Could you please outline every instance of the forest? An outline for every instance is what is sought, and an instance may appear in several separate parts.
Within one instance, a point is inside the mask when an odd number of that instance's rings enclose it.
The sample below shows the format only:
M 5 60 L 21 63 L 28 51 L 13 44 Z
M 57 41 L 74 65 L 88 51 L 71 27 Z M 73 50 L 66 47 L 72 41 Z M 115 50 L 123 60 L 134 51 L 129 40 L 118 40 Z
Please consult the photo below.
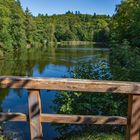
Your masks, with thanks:
M 121 4 L 116 6 L 116 11 L 112 17 L 108 15 L 97 15 L 95 12 L 94 15 L 82 14 L 78 11 L 73 12 L 69 11 L 62 15 L 54 15 L 50 16 L 41 14 L 37 14 L 39 15 L 34 17 L 28 8 L 24 11 L 21 5 L 20 0 L 1 0 L 0 3 L 0 48 L 6 50 L 15 49 L 23 47 L 27 47 L 42 46 L 59 42 L 64 41 L 79 41 L 102 42 L 114 42 L 121 43 L 125 40 L 128 40 L 132 46 L 140 47 L 140 20 L 139 22 L 140 16 L 140 2 L 133 0 L 124 0 Z
M 109 27 L 109 23 L 111 18 L 109 16 L 103 15 L 102 16 L 94 14 L 95 15 L 87 15 L 81 14 L 78 10 L 74 13 L 69 11 L 65 13 L 67 14 L 61 15 L 53 15 L 51 16 L 40 14 L 37 17 L 33 16 L 28 8 L 24 11 L 21 5 L 19 0 L 15 1 L 16 0 L 7 0 L 5 3 L 5 0 L 1 0 L 0 3 L 0 44 L 1 48 L 8 50 L 13 49 L 29 46 L 31 47 L 38 46 L 44 46 L 49 44 L 53 44 L 57 42 L 66 41 L 83 41 L 100 42 L 104 42 L 108 41 L 109 34 L 110 30 Z
M 72 73 L 73 74 L 72 78 L 84 79 L 101 80 L 135 81 L 139 83 L 140 77 L 140 6 L 140 0 L 122 0 L 118 6 L 117 4 L 113 15 L 99 15 L 95 13 L 93 15 L 87 14 L 83 14 L 79 11 L 68 11 L 64 14 L 56 14 L 52 15 L 44 14 L 38 14 L 38 16 L 34 16 L 28 7 L 25 11 L 22 7 L 20 0 L 0 0 L 0 57 L 6 55 L 6 60 L 16 59 L 21 61 L 2 61 L 0 73 L 5 74 L 6 70 L 8 74 L 25 76 L 25 71 L 27 71 L 27 76 L 32 76 L 32 70 L 37 63 L 40 64 L 40 73 L 42 72 L 47 63 L 50 64 L 52 60 L 58 63 L 55 59 L 59 61 L 58 57 L 53 54 L 57 52 L 59 57 L 63 54 L 56 51 L 54 46 L 63 42 L 68 42 L 72 41 L 82 42 L 101 43 L 106 44 L 107 48 L 109 48 L 109 59 L 108 61 L 100 59 L 100 60 L 94 63 L 92 61 L 79 63 L 73 68 Z M 117 115 L 126 116 L 127 108 L 127 96 L 112 95 L 111 93 L 104 94 L 101 98 L 101 93 L 88 96 L 79 92 L 64 92 L 62 91 L 55 95 L 54 104 L 57 105 L 52 107 L 57 113 L 68 114 L 113 115 Z M 124 129 L 120 129 L 120 127 L 116 127 L 112 129 L 112 127 L 104 128 L 93 128 L 97 133 L 103 131 L 111 132 L 115 130 L 121 134 L 124 132 Z M 69 126 L 56 126 L 61 133 L 69 136 Z M 92 129 L 90 125 L 83 125 L 81 133 L 86 130 L 91 134 Z M 45 57 L 50 53 L 54 57 L 47 58 Z M 73 58 L 66 53 L 67 59 L 71 59 Z M 35 50 L 30 50 L 30 48 L 38 48 Z M 11 55 L 9 54 L 13 51 L 16 52 Z M 116 134 L 114 139 L 118 140 Z M 54 47 L 51 50 L 48 46 Z M 31 60 L 27 59 L 31 57 Z M 60 62 L 64 64 L 64 61 Z M 45 60 L 48 61 L 46 64 Z

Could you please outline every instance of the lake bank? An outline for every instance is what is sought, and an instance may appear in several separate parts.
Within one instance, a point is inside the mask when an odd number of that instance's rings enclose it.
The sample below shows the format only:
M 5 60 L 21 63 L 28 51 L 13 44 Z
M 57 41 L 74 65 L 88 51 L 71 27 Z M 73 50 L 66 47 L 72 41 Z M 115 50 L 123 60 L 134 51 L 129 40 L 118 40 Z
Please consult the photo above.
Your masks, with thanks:
M 74 45 L 72 46 L 81 45 L 106 45 L 106 43 L 104 42 L 97 42 L 83 41 L 60 41 L 62 42 L 57 42 L 58 45 Z

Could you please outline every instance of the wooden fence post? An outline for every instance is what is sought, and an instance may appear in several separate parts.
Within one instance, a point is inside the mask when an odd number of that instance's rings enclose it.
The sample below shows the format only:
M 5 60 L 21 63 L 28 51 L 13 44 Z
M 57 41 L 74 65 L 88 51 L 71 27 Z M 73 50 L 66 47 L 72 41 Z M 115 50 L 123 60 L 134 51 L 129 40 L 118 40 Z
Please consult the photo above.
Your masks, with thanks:
M 30 132 L 30 136 L 31 140 L 42 140 L 43 135 L 42 132 L 41 116 L 41 107 L 40 94 L 40 90 L 29 90 L 28 101 L 29 116 Z
M 128 104 L 128 116 L 127 129 L 126 136 L 126 140 L 140 140 L 140 95 L 129 95 Z

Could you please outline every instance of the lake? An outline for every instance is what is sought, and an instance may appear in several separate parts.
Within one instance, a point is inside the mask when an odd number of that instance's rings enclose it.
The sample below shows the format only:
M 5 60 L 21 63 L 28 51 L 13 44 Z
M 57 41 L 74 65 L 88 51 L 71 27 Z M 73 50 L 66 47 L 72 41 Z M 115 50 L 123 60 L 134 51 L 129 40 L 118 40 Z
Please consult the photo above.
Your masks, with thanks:
M 100 46 L 94 45 L 90 45 L 92 46 L 61 46 L 44 48 L 23 50 L 19 50 L 12 53 L 0 60 L 0 75 L 13 75 L 18 76 L 45 77 L 58 77 L 56 78 L 65 77 L 72 77 L 72 70 L 75 65 L 80 62 L 87 62 L 90 60 L 98 61 L 103 60 L 105 60 L 109 62 L 109 50 L 108 48 L 104 48 Z M 16 112 L 27 113 L 28 111 L 28 104 L 27 91 L 25 90 L 3 89 L 1 89 L 0 102 L 0 108 L 2 112 Z M 19 123 L 9 122 L 4 124 L 4 128 L 8 134 L 9 133 L 14 132 L 22 138 L 28 140 L 29 138 L 29 127 L 28 123 Z M 53 105 L 53 101 L 55 97 L 56 91 L 53 91 L 41 90 L 41 94 L 42 110 L 43 113 L 55 113 L 55 111 L 50 107 Z M 51 124 L 43 124 L 43 129 L 44 139 L 46 139 L 50 140 L 57 136 L 59 136 L 59 134 Z

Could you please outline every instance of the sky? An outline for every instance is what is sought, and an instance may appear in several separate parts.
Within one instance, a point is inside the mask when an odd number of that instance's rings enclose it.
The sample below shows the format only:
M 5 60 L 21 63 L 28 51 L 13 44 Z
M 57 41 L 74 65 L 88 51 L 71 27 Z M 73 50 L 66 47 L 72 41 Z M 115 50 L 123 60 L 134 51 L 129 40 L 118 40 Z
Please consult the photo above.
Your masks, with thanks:
M 115 6 L 121 2 L 121 0 L 21 0 L 22 7 L 25 9 L 27 6 L 35 17 L 36 15 L 40 14 L 38 13 L 51 15 L 56 14 L 62 14 L 67 13 L 65 12 L 69 10 L 72 11 L 79 11 L 84 14 L 93 14 L 95 13 L 100 14 L 104 14 L 111 15 L 113 14 L 115 10 Z

